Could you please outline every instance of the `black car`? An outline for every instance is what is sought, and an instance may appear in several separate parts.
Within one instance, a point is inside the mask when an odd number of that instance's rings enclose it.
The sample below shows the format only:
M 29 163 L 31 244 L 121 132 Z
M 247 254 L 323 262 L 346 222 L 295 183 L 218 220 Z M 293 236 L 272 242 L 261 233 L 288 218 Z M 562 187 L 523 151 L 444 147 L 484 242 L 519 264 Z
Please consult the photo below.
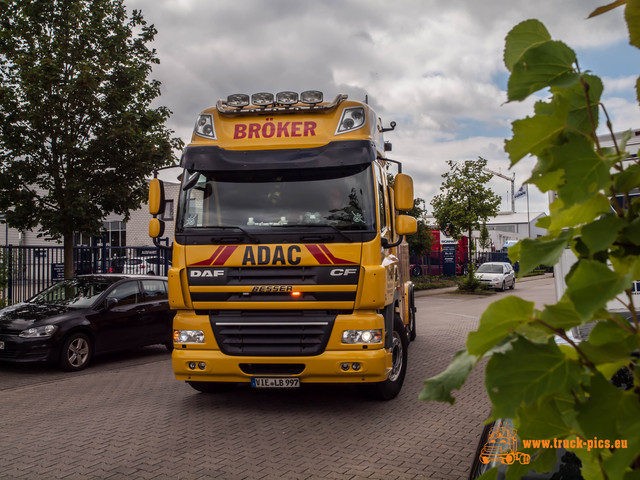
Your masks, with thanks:
M 29 300 L 0 310 L 0 362 L 46 362 L 56 364 L 66 371 L 78 371 L 87 367 L 94 355 L 155 344 L 164 344 L 170 351 L 173 347 L 172 336 L 172 323 L 175 313 L 168 308 L 167 278 L 137 275 L 106 274 L 102 275 L 82 275 L 72 279 L 66 279 L 42 291 Z

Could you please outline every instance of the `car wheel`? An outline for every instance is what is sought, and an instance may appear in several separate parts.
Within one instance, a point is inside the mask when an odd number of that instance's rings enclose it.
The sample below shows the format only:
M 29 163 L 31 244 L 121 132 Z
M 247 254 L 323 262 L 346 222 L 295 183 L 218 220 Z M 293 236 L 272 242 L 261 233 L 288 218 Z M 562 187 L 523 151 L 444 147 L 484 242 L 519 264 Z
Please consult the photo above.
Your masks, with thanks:
M 78 332 L 70 335 L 65 341 L 61 352 L 60 363 L 60 368 L 66 371 L 78 371 L 82 370 L 88 366 L 93 354 L 93 348 L 91 340 L 87 335 Z
M 394 321 L 394 328 L 391 348 L 392 358 L 392 366 L 390 374 L 386 381 L 372 384 L 361 385 L 361 391 L 366 397 L 377 400 L 390 400 L 396 397 L 399 393 L 402 387 L 406 373 L 407 367 L 407 354 L 408 340 L 404 326 L 399 316 L 397 314 Z
M 516 289 L 515 288 L 516 281 L 514 277 L 512 284 L 510 288 L 512 290 Z
M 237 386 L 233 383 L 213 382 L 189 381 L 187 383 L 194 389 L 200 392 L 205 393 L 223 393 L 231 390 Z
M 501 288 L 499 290 L 504 292 L 506 289 L 506 285 L 504 279 L 501 286 Z

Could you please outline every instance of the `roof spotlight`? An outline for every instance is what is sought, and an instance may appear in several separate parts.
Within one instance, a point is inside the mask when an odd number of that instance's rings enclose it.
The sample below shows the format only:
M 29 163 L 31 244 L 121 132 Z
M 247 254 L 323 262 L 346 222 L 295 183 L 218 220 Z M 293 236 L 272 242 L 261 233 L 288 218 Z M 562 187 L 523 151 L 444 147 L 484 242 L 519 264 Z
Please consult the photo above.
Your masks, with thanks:
M 253 94 L 251 98 L 251 102 L 253 105 L 265 107 L 274 104 L 274 95 L 271 93 L 262 92 Z
M 232 94 L 227 97 L 227 106 L 231 107 L 240 108 L 249 105 L 249 96 L 245 94 Z
M 298 102 L 298 96 L 297 92 L 284 91 L 276 94 L 276 103 L 280 105 L 292 105 Z
M 311 90 L 300 93 L 300 100 L 302 103 L 314 105 L 323 101 L 323 93 L 319 91 Z

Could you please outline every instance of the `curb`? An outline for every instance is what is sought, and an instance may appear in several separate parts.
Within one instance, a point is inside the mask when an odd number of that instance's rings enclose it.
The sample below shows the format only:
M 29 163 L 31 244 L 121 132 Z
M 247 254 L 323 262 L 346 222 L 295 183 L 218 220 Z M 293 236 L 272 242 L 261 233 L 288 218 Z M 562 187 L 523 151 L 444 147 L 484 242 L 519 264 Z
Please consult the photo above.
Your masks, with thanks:
M 444 288 L 435 289 L 417 290 L 414 293 L 415 297 L 429 296 L 453 293 L 457 293 L 457 287 L 446 287 Z M 516 280 L 518 284 L 524 282 L 539 280 L 554 277 L 554 273 L 547 273 L 540 275 L 520 278 Z M 474 295 L 492 295 L 497 292 L 490 291 L 485 293 L 478 293 Z M 473 294 L 471 293 L 463 293 L 466 295 Z

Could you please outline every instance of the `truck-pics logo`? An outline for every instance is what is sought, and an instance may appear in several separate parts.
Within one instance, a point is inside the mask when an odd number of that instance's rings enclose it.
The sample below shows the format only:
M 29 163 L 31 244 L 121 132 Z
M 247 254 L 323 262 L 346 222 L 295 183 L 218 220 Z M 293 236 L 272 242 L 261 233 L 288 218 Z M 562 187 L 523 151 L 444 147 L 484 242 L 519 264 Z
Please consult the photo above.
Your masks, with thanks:
M 487 441 L 483 447 L 479 456 L 480 463 L 487 464 L 493 461 L 498 461 L 503 464 L 510 465 L 517 461 L 521 464 L 530 464 L 530 455 L 522 452 L 518 452 L 518 437 L 511 421 L 509 420 L 503 420 L 501 424 L 497 424 L 492 427 L 489 433 Z

